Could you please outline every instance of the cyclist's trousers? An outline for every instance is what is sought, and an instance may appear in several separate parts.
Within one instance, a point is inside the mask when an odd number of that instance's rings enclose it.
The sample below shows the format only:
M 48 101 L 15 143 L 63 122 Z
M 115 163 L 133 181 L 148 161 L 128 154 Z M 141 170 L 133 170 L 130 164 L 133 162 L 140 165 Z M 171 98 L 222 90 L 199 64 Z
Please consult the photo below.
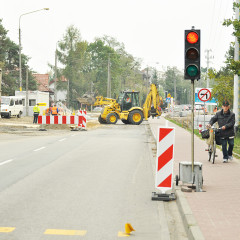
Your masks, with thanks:
M 228 159 L 229 156 L 232 156 L 232 153 L 234 145 L 234 138 L 228 139 L 230 138 L 225 138 L 223 139 L 222 140 L 222 147 L 223 157 L 224 159 Z M 227 147 L 227 142 L 228 144 L 228 150 Z

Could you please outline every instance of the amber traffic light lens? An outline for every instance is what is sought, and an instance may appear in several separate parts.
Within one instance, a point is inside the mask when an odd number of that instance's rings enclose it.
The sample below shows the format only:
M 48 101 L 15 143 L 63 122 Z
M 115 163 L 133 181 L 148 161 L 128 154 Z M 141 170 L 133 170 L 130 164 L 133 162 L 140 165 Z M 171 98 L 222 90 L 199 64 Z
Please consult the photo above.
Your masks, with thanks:
M 198 51 L 194 48 L 191 48 L 187 50 L 186 55 L 187 59 L 194 60 L 196 60 L 199 56 L 199 55 Z
M 199 38 L 197 33 L 195 32 L 189 32 L 187 35 L 187 41 L 192 44 L 197 43 Z

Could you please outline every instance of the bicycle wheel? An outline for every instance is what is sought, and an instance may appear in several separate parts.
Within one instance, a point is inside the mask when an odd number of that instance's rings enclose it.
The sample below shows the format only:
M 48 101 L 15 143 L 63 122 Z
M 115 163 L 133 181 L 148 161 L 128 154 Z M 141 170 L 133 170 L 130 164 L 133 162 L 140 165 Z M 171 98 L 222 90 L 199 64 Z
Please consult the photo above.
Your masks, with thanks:
M 213 145 L 212 158 L 212 163 L 213 165 L 215 161 L 216 151 L 216 142 L 214 139 Z
M 210 161 L 212 156 L 212 145 L 208 145 L 208 153 L 209 157 L 208 161 Z

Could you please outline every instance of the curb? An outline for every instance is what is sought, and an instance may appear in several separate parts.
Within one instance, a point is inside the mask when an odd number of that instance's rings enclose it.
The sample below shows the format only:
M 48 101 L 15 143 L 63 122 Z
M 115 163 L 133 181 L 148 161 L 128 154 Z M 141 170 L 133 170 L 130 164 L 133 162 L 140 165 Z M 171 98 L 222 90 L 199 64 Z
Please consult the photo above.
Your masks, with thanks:
M 176 202 L 177 200 L 177 205 L 181 215 L 186 232 L 188 236 L 188 239 L 193 240 L 205 240 L 205 239 L 197 223 L 190 207 L 184 194 L 178 186 L 174 186 L 174 189 L 177 197 Z
M 176 199 L 178 208 L 182 219 L 183 220 L 183 224 L 189 240 L 205 240 L 201 230 L 200 229 L 194 216 L 186 198 L 181 190 L 182 189 L 178 186 L 174 185 L 173 189 L 177 197 Z M 156 136 L 155 136 L 151 127 L 151 124 L 149 123 L 150 128 L 152 135 L 154 138 L 157 143 L 157 141 Z

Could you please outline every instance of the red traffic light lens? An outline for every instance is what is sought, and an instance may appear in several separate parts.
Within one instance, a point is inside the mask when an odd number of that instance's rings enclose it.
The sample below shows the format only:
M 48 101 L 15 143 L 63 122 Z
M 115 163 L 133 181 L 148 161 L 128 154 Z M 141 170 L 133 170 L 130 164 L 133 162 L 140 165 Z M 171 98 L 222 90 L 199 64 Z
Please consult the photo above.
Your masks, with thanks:
M 187 59 L 194 60 L 196 60 L 199 56 L 199 51 L 198 53 L 197 49 L 193 48 L 191 48 L 187 50 L 186 55 Z
M 187 35 L 187 41 L 192 44 L 196 43 L 197 42 L 198 42 L 199 37 L 197 33 L 195 32 L 189 32 Z

